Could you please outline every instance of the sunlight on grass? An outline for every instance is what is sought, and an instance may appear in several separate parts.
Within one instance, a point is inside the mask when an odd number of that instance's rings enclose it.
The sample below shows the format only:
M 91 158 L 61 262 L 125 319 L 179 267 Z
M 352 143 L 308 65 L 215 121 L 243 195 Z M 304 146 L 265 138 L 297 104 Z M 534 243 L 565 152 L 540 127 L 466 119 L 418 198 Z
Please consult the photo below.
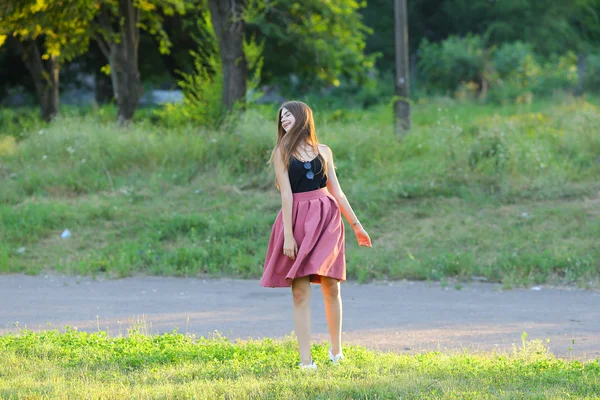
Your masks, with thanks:
M 3 156 L 10 155 L 16 152 L 17 148 L 16 144 L 16 140 L 11 136 L 6 136 L 4 137 L 0 136 L 0 156 Z
M 281 342 L 272 340 L 231 342 L 217 334 L 211 338 L 197 337 L 175 333 L 148 337 L 132 329 L 126 337 L 111 337 L 102 331 L 91 334 L 68 329 L 63 333 L 52 331 L 37 333 L 29 331 L 1 336 L 0 341 L 3 356 L 0 360 L 0 393 L 2 397 L 73 398 L 90 396 L 110 399 L 125 396 L 131 398 L 163 397 L 190 398 L 338 398 L 479 398 L 491 396 L 495 398 L 528 398 L 551 397 L 589 398 L 600 394 L 600 366 L 598 362 L 566 361 L 554 358 L 538 341 L 525 342 L 511 352 L 484 355 L 467 353 L 445 354 L 435 352 L 415 355 L 375 352 L 359 346 L 350 346 L 345 349 L 347 359 L 339 367 L 327 363 L 327 344 L 313 345 L 313 355 L 319 366 L 319 371 L 307 373 L 297 369 L 297 351 L 295 338 L 290 337 Z

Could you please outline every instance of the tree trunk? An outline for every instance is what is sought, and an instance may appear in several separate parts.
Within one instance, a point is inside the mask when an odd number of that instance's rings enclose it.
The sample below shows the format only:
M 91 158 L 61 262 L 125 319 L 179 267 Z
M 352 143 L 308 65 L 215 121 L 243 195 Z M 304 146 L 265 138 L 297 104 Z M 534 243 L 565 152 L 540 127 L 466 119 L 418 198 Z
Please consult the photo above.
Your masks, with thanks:
M 242 13 L 245 6 L 245 0 L 209 0 L 209 7 L 211 14 L 211 18 L 215 31 L 217 37 L 222 65 L 223 79 L 223 104 L 228 110 L 232 110 L 236 102 L 244 103 L 246 93 L 247 83 L 248 68 L 243 49 L 243 37 L 244 23 L 242 19 Z
M 113 87 L 114 96 L 118 107 L 118 120 L 119 124 L 127 124 L 132 121 L 142 93 L 142 88 L 139 70 L 137 63 L 137 45 L 135 49 L 123 43 L 111 43 L 110 50 L 111 79 Z M 135 56 L 131 56 L 134 51 Z
M 395 83 L 396 93 L 395 110 L 396 134 L 401 138 L 410 130 L 411 122 L 411 113 L 409 100 L 410 94 L 409 69 L 408 30 L 407 13 L 406 0 L 394 0 L 394 7 L 395 35 L 395 62 L 396 66 L 395 73 Z
M 24 63 L 32 76 L 40 106 L 41 112 L 41 116 L 44 121 L 50 121 L 59 114 L 59 63 L 55 56 L 51 56 L 47 60 L 43 60 L 41 55 L 40 48 L 38 41 L 30 40 L 21 45 Z
M 139 11 L 133 4 L 133 0 L 119 0 L 119 15 L 124 22 L 119 26 L 120 43 L 112 42 L 107 43 L 101 36 L 96 38 L 101 49 L 107 58 L 110 65 L 113 90 L 118 109 L 118 122 L 122 125 L 128 124 L 132 121 L 142 93 L 142 87 L 138 62 L 139 36 Z M 110 25 L 105 17 L 102 22 L 105 28 L 110 31 Z
M 584 53 L 578 53 L 577 59 L 578 81 L 576 89 L 576 95 L 579 96 L 583 95 L 585 90 L 586 67 L 586 58 Z

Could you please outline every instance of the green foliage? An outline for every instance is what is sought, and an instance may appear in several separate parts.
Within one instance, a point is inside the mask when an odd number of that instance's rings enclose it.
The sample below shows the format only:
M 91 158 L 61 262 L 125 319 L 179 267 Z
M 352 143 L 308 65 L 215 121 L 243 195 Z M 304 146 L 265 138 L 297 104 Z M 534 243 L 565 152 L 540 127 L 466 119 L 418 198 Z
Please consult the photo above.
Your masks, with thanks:
M 446 92 L 454 90 L 459 83 L 466 82 L 482 82 L 486 64 L 486 53 L 483 47 L 482 40 L 479 36 L 469 35 L 464 38 L 455 37 L 453 36 L 440 43 L 432 43 L 425 39 L 421 44 L 419 48 L 419 66 L 426 78 L 428 84 L 434 89 L 439 89 Z
M 181 73 L 182 78 L 177 82 L 185 97 L 182 104 L 167 104 L 163 108 L 155 110 L 155 114 L 166 127 L 174 127 L 191 124 L 216 128 L 221 125 L 227 113 L 222 101 L 223 77 L 221 62 L 218 54 L 211 55 L 209 59 L 205 61 L 197 52 L 191 51 L 195 73 Z
M 151 0 L 130 0 L 126 1 L 110 0 L 99 2 L 87 0 L 48 1 L 44 0 L 6 1 L 0 8 L 0 47 L 8 35 L 15 36 L 20 42 L 36 42 L 35 51 L 27 57 L 41 57 L 37 53 L 38 41 L 43 41 L 42 59 L 54 59 L 58 61 L 67 61 L 88 50 L 90 39 L 95 39 L 110 64 L 101 68 L 103 72 L 110 73 L 112 68 L 114 89 L 120 91 L 117 95 L 118 100 L 127 97 L 127 91 L 132 90 L 136 92 L 131 97 L 136 103 L 139 97 L 136 89 L 132 89 L 121 83 L 117 85 L 119 74 L 116 70 L 127 70 L 135 74 L 139 74 L 137 51 L 139 44 L 139 29 L 145 30 L 157 39 L 161 54 L 168 53 L 171 43 L 163 27 L 164 16 L 171 16 L 176 13 L 182 14 L 186 9 L 184 0 L 155 1 Z M 137 56 L 133 58 L 126 54 L 116 54 L 114 50 L 116 45 L 127 43 L 132 45 L 126 52 L 134 52 Z M 130 119 L 135 108 L 130 106 L 128 110 L 120 110 L 119 118 Z M 37 90 L 46 83 L 36 77 Z M 47 72 L 33 74 L 47 77 Z M 118 102 L 123 109 L 125 103 Z M 44 115 L 49 119 L 54 115 Z
M 574 30 L 575 36 L 568 44 L 571 47 L 567 50 L 578 52 L 589 53 L 598 52 L 598 43 L 600 43 L 600 0 L 576 0 L 573 4 L 573 1 L 565 11 L 569 18 L 570 23 Z
M 243 45 L 243 50 L 248 66 L 249 75 L 247 85 L 247 95 L 246 102 L 250 103 L 250 104 L 260 99 L 263 95 L 258 91 L 261 80 L 264 63 L 264 56 L 263 58 L 265 44 L 264 40 L 259 44 L 254 36 L 248 40 L 244 40 Z
M 315 0 L 301 2 L 274 2 L 262 0 L 251 1 L 245 16 L 250 32 L 259 34 L 256 39 L 266 42 L 264 48 L 266 80 L 270 81 L 288 79 L 290 74 L 296 74 L 303 87 L 329 85 L 338 86 L 343 79 L 361 82 L 365 79 L 367 72 L 373 68 L 374 56 L 364 56 L 365 38 L 371 31 L 362 21 L 359 11 L 365 4 L 352 0 L 342 0 L 334 2 Z
M 372 107 L 390 103 L 394 95 L 394 87 L 388 83 L 393 82 L 394 78 L 392 74 L 388 72 L 381 75 L 375 70 L 373 76 L 368 78 L 361 84 L 357 85 L 349 81 L 342 81 L 339 87 L 331 87 L 325 90 L 316 91 L 297 97 L 308 104 L 314 109 L 320 109 L 335 110 L 333 114 L 330 116 L 332 120 L 343 120 L 346 116 L 355 114 L 361 109 L 365 110 Z
M 204 42 L 198 42 L 199 50 L 190 52 L 193 59 L 195 73 L 179 72 L 182 78 L 177 82 L 184 95 L 184 101 L 180 104 L 168 104 L 154 113 L 163 125 L 169 127 L 177 127 L 190 124 L 203 126 L 213 129 L 217 129 L 225 122 L 230 122 L 236 118 L 245 104 L 250 104 L 260 98 L 257 88 L 260 81 L 263 64 L 263 56 L 264 42 L 259 44 L 254 38 L 244 40 L 243 49 L 246 59 L 250 76 L 247 86 L 247 96 L 244 102 L 236 105 L 233 112 L 229 112 L 223 105 L 222 99 L 223 93 L 223 73 L 221 59 L 218 51 L 212 53 L 204 51 L 205 47 L 217 49 L 216 40 L 209 15 L 206 15 L 204 21 L 198 21 L 198 26 L 206 26 L 211 35 L 208 45 Z
M 577 83 L 577 59 L 574 53 L 568 53 L 564 55 L 551 57 L 544 60 L 532 53 L 525 54 L 522 51 L 520 60 L 514 60 L 513 68 L 501 73 L 501 68 L 497 68 L 498 73 L 494 75 L 497 79 L 490 92 L 488 100 L 495 103 L 504 102 L 531 102 L 532 95 L 541 96 L 548 96 L 557 91 L 567 91 L 574 88 Z M 500 60 L 504 53 L 495 59 L 503 67 L 506 63 Z
M 542 57 L 534 52 L 531 45 L 520 42 L 506 43 L 498 47 L 485 48 L 483 40 L 478 36 L 469 35 L 464 38 L 451 37 L 439 43 L 431 43 L 424 39 L 419 50 L 420 57 L 419 66 L 422 72 L 421 76 L 428 90 L 435 93 L 453 94 L 458 98 L 471 98 L 479 97 L 492 103 L 515 102 L 523 102 L 530 103 L 533 96 L 548 96 L 559 90 L 566 91 L 575 87 L 577 80 L 577 57 L 572 51 L 559 56 Z
M 181 15 L 192 7 L 195 7 L 199 0 L 186 1 L 184 0 L 163 0 L 159 1 L 147 0 L 138 0 L 133 2 L 133 5 L 139 9 L 140 17 L 139 26 L 157 39 L 159 46 L 159 50 L 161 54 L 169 54 L 172 43 L 163 26 L 165 16 L 169 17 L 177 14 Z
M 182 0 L 131 0 L 132 6 L 136 8 L 138 20 L 134 21 L 136 28 L 140 28 L 146 31 L 158 40 L 160 54 L 167 54 L 170 50 L 172 44 L 163 27 L 164 16 L 171 16 L 176 13 L 183 14 L 188 7 L 198 2 L 197 0 L 189 2 Z M 95 12 L 89 22 L 89 32 L 88 34 L 100 41 L 100 37 L 108 43 L 118 43 L 123 39 L 118 29 L 113 28 L 122 26 L 124 16 L 118 0 L 107 0 L 98 5 L 94 1 L 84 0 L 79 0 L 86 4 L 93 4 Z
M 596 0 L 502 0 L 498 1 L 482 0 L 413 0 L 407 2 L 409 19 L 409 46 L 411 54 L 415 54 L 423 38 L 437 44 L 451 36 L 464 37 L 468 35 L 478 35 L 483 38 L 487 47 L 498 46 L 519 41 L 530 44 L 538 54 L 547 57 L 555 53 L 577 52 L 596 53 L 600 42 L 600 2 Z M 380 53 L 382 57 L 378 61 L 378 66 L 385 70 L 394 70 L 393 1 L 373 0 L 367 2 L 366 6 L 361 12 L 364 16 L 364 23 L 375 32 L 367 38 L 366 54 Z
M 393 1 L 383 0 L 369 0 L 364 7 L 359 10 L 363 18 L 364 23 L 371 30 L 366 37 L 365 46 L 365 54 L 377 55 L 376 62 L 377 68 L 383 73 L 394 70 L 395 57 L 394 46 L 394 20 Z M 425 16 L 418 15 L 414 9 L 418 2 L 414 1 L 407 1 L 409 21 L 409 53 L 414 54 L 419 42 L 423 36 L 420 30 L 416 26 L 426 19 Z
M 572 51 L 559 56 L 553 56 L 549 58 L 543 63 L 541 72 L 537 78 L 537 82 L 532 83 L 533 92 L 542 95 L 552 94 L 553 91 L 560 90 L 566 91 L 575 87 L 578 79 L 577 64 L 577 56 Z
M 67 61 L 86 51 L 89 44 L 88 24 L 94 13 L 94 2 L 82 0 L 66 0 L 61 2 L 42 0 L 21 0 L 17 1 L 7 0 L 0 5 L 0 48 L 7 36 L 13 36 L 22 41 L 34 40 L 44 38 L 44 53 L 41 58 L 57 57 L 63 61 Z
M 39 120 L 39 113 L 36 109 L 35 113 L 32 109 L 20 109 L 2 108 L 0 111 L 0 139 L 4 136 L 11 136 L 18 140 L 20 140 L 32 133 L 37 131 L 47 124 Z
M 495 70 L 502 77 L 506 77 L 513 73 L 516 67 L 523 65 L 526 61 L 526 59 L 530 59 L 535 56 L 532 44 L 519 41 L 511 43 L 505 43 L 498 47 L 498 48 L 494 53 L 492 59 Z
M 491 2 L 487 0 L 416 0 L 408 3 L 410 24 L 410 51 L 416 58 L 419 47 L 425 40 L 440 47 L 454 45 L 455 55 L 445 55 L 452 66 L 449 71 L 439 71 L 431 57 L 422 63 L 424 77 L 416 73 L 419 93 L 454 92 L 459 91 L 463 97 L 477 97 L 483 92 L 482 79 L 487 79 L 492 102 L 513 101 L 524 93 L 549 94 L 572 83 L 570 67 L 560 72 L 560 61 L 551 58 L 556 54 L 569 58 L 574 54 L 590 55 L 591 63 L 600 43 L 600 0 L 504 0 Z M 300 3 L 264 0 L 248 1 L 246 35 L 264 43 L 264 66 L 261 75 L 262 84 L 280 84 L 282 90 L 297 97 L 304 93 L 304 89 L 320 90 L 324 87 L 346 86 L 341 92 L 364 95 L 359 101 L 370 105 L 376 94 L 368 78 L 374 73 L 373 62 L 380 56 L 378 63 L 383 72 L 391 70 L 394 62 L 393 23 L 393 2 L 378 0 L 364 2 L 349 0 L 330 2 L 317 0 Z M 119 14 L 116 0 L 97 2 L 86 0 L 67 0 L 59 2 L 26 0 L 16 1 L 3 1 L 0 10 L 0 43 L 13 34 L 22 40 L 35 38 L 48 40 L 46 55 L 60 54 L 65 60 L 86 51 L 89 40 L 100 37 L 116 39 Z M 190 38 L 194 33 L 203 39 L 202 29 L 195 29 L 197 18 L 207 16 L 206 0 L 180 1 L 135 0 L 140 15 L 139 27 L 149 33 L 141 38 L 142 45 L 141 72 L 146 81 L 149 73 L 160 70 L 164 79 L 164 69 L 154 67 L 164 61 L 171 74 L 179 68 L 189 74 L 194 63 L 188 56 L 189 50 L 196 46 Z M 521 90 L 517 81 L 498 86 L 494 68 L 503 82 L 513 59 L 522 66 L 524 53 L 533 54 L 529 64 L 537 63 L 543 71 L 554 75 L 541 77 L 533 89 Z M 204 41 L 201 49 L 194 49 L 201 55 L 203 67 L 210 69 L 209 59 L 216 54 L 213 44 Z M 486 53 L 519 42 L 514 49 L 506 49 L 500 58 Z M 594 89 L 594 74 L 589 72 L 587 88 Z M 10 60 L 3 61 L 0 55 L 0 68 L 8 69 Z M 171 50 L 175 53 L 160 60 L 160 54 Z M 84 72 L 93 72 L 99 66 L 95 63 Z M 481 41 L 481 46 L 470 47 L 476 39 Z M 172 119 L 188 119 L 182 113 Z M 452 38 L 446 45 L 441 43 L 448 38 Z M 468 46 L 458 49 L 460 42 Z

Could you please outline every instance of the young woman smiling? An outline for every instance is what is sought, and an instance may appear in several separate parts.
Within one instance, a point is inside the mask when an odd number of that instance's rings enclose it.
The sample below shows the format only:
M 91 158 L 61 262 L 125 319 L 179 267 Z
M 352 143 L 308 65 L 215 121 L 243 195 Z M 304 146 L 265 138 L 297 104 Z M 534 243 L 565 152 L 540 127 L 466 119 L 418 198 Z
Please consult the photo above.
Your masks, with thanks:
M 305 104 L 298 101 L 291 101 L 283 104 L 278 113 L 278 131 L 277 142 L 269 161 L 274 166 L 277 185 L 281 195 L 282 205 L 273 225 L 265 259 L 263 275 L 260 284 L 266 287 L 292 287 L 295 329 L 298 340 L 300 356 L 300 367 L 304 369 L 317 369 L 316 365 L 311 356 L 310 347 L 311 324 L 310 305 L 311 283 L 320 284 L 324 298 L 326 317 L 331 338 L 329 357 L 334 364 L 344 359 L 341 342 L 342 320 L 342 304 L 339 283 L 346 280 L 345 245 L 345 232 L 341 213 L 351 225 L 360 246 L 372 247 L 370 238 L 356 216 L 339 184 L 335 171 L 333 154 L 330 148 L 317 140 L 312 110 Z

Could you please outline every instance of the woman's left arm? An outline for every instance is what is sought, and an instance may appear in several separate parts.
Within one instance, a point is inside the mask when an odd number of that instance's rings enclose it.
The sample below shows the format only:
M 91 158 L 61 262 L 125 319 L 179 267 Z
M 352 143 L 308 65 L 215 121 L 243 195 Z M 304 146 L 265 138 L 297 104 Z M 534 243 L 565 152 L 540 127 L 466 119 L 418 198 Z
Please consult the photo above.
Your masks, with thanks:
M 360 246 L 372 247 L 371 239 L 366 231 L 361 224 L 349 203 L 347 198 L 341 188 L 335 172 L 335 167 L 333 159 L 333 154 L 331 150 L 328 146 L 321 144 L 320 146 L 320 152 L 326 160 L 328 169 L 327 172 L 327 188 L 336 200 L 340 208 L 342 213 L 353 229 Z

